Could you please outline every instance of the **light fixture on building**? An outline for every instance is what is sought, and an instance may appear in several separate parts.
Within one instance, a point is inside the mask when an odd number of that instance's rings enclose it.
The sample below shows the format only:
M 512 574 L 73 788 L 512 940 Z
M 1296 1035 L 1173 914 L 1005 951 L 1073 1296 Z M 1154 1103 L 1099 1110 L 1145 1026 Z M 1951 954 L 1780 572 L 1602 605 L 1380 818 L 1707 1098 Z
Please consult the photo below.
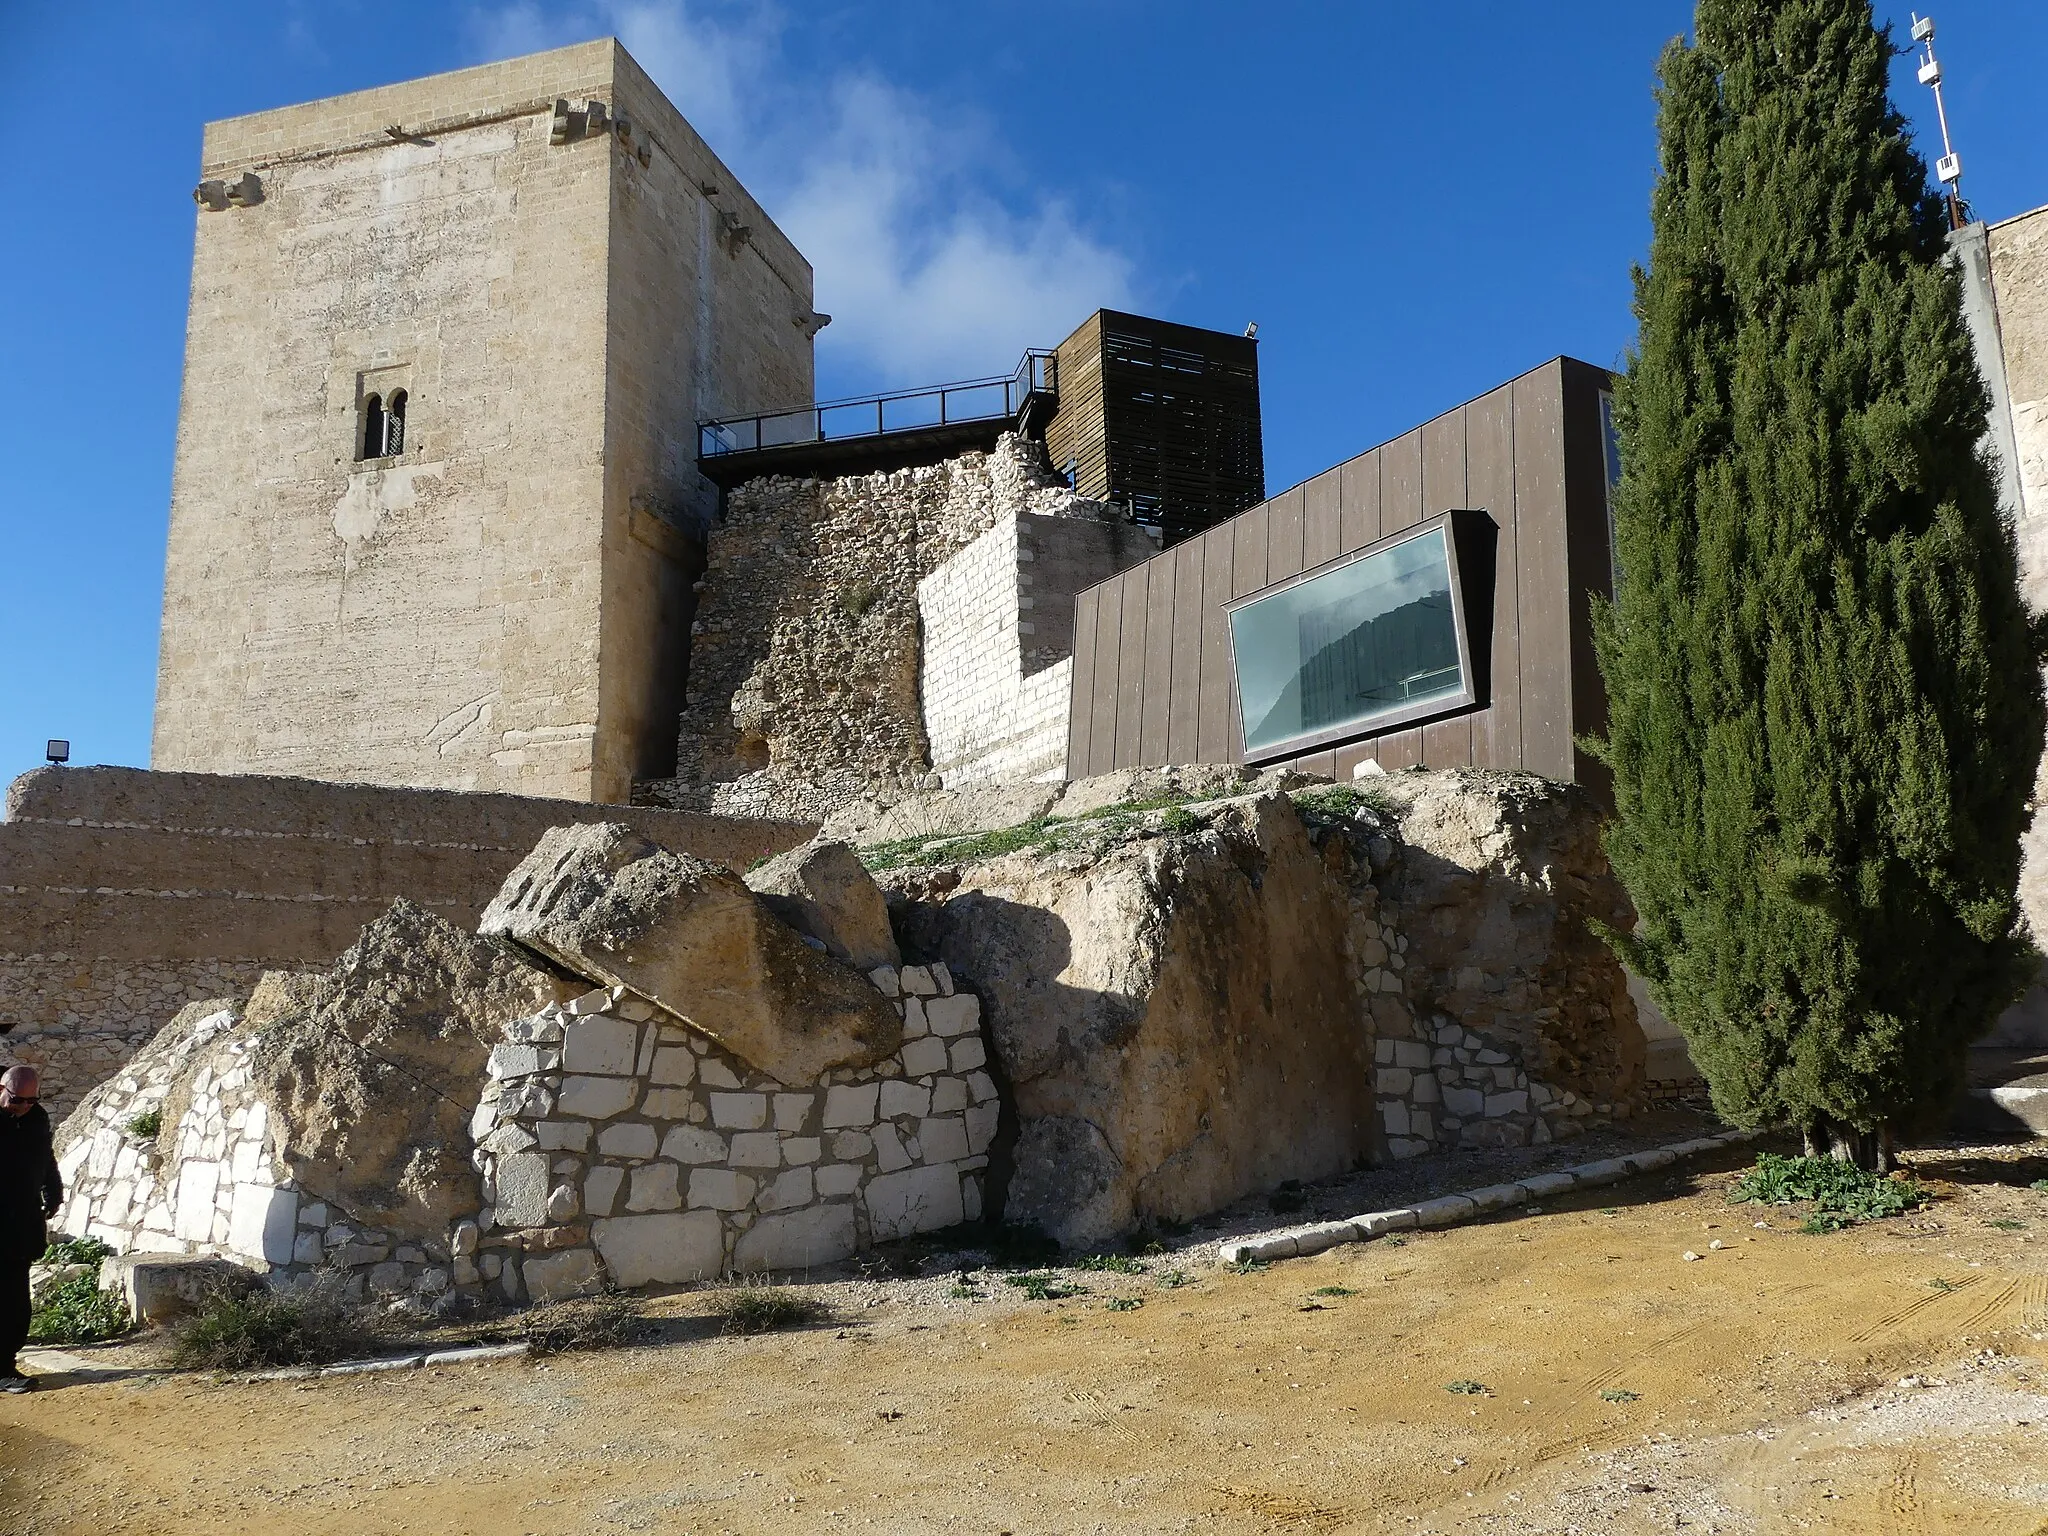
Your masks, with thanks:
M 53 766 L 62 766 L 69 762 L 70 744 L 68 740 L 58 739 L 49 739 L 46 743 L 46 761 Z

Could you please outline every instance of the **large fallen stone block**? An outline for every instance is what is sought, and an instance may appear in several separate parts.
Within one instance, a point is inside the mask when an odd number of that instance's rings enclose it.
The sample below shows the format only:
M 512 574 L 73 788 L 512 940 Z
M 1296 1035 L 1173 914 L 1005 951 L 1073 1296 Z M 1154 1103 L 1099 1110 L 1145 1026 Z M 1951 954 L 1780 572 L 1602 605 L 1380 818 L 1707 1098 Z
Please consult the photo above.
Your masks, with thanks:
M 139 1252 L 111 1256 L 102 1261 L 98 1281 L 101 1290 L 119 1293 L 136 1323 L 152 1326 L 196 1310 L 216 1295 L 244 1296 L 264 1288 L 261 1277 L 225 1259 L 212 1256 Z
M 626 988 L 673 1014 L 786 1085 L 809 1085 L 832 1068 L 869 1066 L 902 1044 L 902 1020 L 864 976 L 810 948 L 736 876 L 717 866 L 660 848 L 622 824 L 603 823 L 552 829 L 512 874 L 486 912 L 479 931 L 588 982 Z
M 785 924 L 824 943 L 827 952 L 865 972 L 884 965 L 899 966 L 902 958 L 891 929 L 884 897 L 850 845 L 842 842 L 817 842 L 783 853 L 746 874 L 744 881 Z

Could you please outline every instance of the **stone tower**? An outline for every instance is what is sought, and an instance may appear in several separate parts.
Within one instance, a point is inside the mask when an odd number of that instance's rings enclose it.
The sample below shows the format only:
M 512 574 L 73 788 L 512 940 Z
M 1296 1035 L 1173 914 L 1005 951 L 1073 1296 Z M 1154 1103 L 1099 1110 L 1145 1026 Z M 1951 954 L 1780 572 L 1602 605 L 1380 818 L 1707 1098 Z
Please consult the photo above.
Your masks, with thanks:
M 696 474 L 696 420 L 812 398 L 812 269 L 616 40 L 608 40 L 208 125 L 205 136 L 167 566 L 152 766 L 626 801 L 634 779 L 671 773 L 702 529 L 716 492 Z

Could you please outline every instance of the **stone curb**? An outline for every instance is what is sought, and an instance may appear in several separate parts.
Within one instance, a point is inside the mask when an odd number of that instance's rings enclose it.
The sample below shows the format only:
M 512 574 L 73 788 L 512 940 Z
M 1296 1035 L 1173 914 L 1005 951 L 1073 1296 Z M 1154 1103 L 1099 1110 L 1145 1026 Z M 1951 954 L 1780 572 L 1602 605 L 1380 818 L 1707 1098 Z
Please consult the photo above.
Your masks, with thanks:
M 463 1347 L 390 1357 L 342 1362 L 322 1367 L 304 1366 L 252 1373 L 242 1379 L 249 1381 L 297 1380 L 388 1372 L 439 1366 L 467 1365 L 526 1356 L 530 1351 L 529 1343 L 523 1342 Z
M 1612 1184 L 1671 1165 L 1683 1159 L 1758 1139 L 1764 1132 L 1737 1129 L 1540 1174 L 1515 1183 L 1495 1185 L 1426 1200 L 1409 1207 L 1375 1212 L 1256 1238 L 1225 1243 L 1218 1262 L 1228 1264 L 1307 1256 L 1344 1244 L 1364 1241 L 1398 1230 L 1445 1227 L 1508 1208 L 1579 1189 Z

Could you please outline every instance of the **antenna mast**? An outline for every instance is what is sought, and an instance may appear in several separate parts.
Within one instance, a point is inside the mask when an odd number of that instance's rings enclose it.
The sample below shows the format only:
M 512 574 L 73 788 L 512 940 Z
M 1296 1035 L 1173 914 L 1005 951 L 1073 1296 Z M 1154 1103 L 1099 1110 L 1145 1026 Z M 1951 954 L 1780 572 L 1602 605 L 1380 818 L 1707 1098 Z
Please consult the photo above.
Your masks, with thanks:
M 1942 91 L 1942 70 L 1934 51 L 1933 41 L 1935 28 L 1932 17 L 1919 17 L 1916 12 L 1912 17 L 1911 37 L 1924 50 L 1918 68 L 1918 82 L 1932 88 L 1936 105 L 1944 152 L 1936 165 L 1936 176 L 1945 186 L 1945 197 L 1953 229 L 1962 229 L 1968 221 L 1968 210 L 1960 195 L 1961 158 L 1953 150 Z

